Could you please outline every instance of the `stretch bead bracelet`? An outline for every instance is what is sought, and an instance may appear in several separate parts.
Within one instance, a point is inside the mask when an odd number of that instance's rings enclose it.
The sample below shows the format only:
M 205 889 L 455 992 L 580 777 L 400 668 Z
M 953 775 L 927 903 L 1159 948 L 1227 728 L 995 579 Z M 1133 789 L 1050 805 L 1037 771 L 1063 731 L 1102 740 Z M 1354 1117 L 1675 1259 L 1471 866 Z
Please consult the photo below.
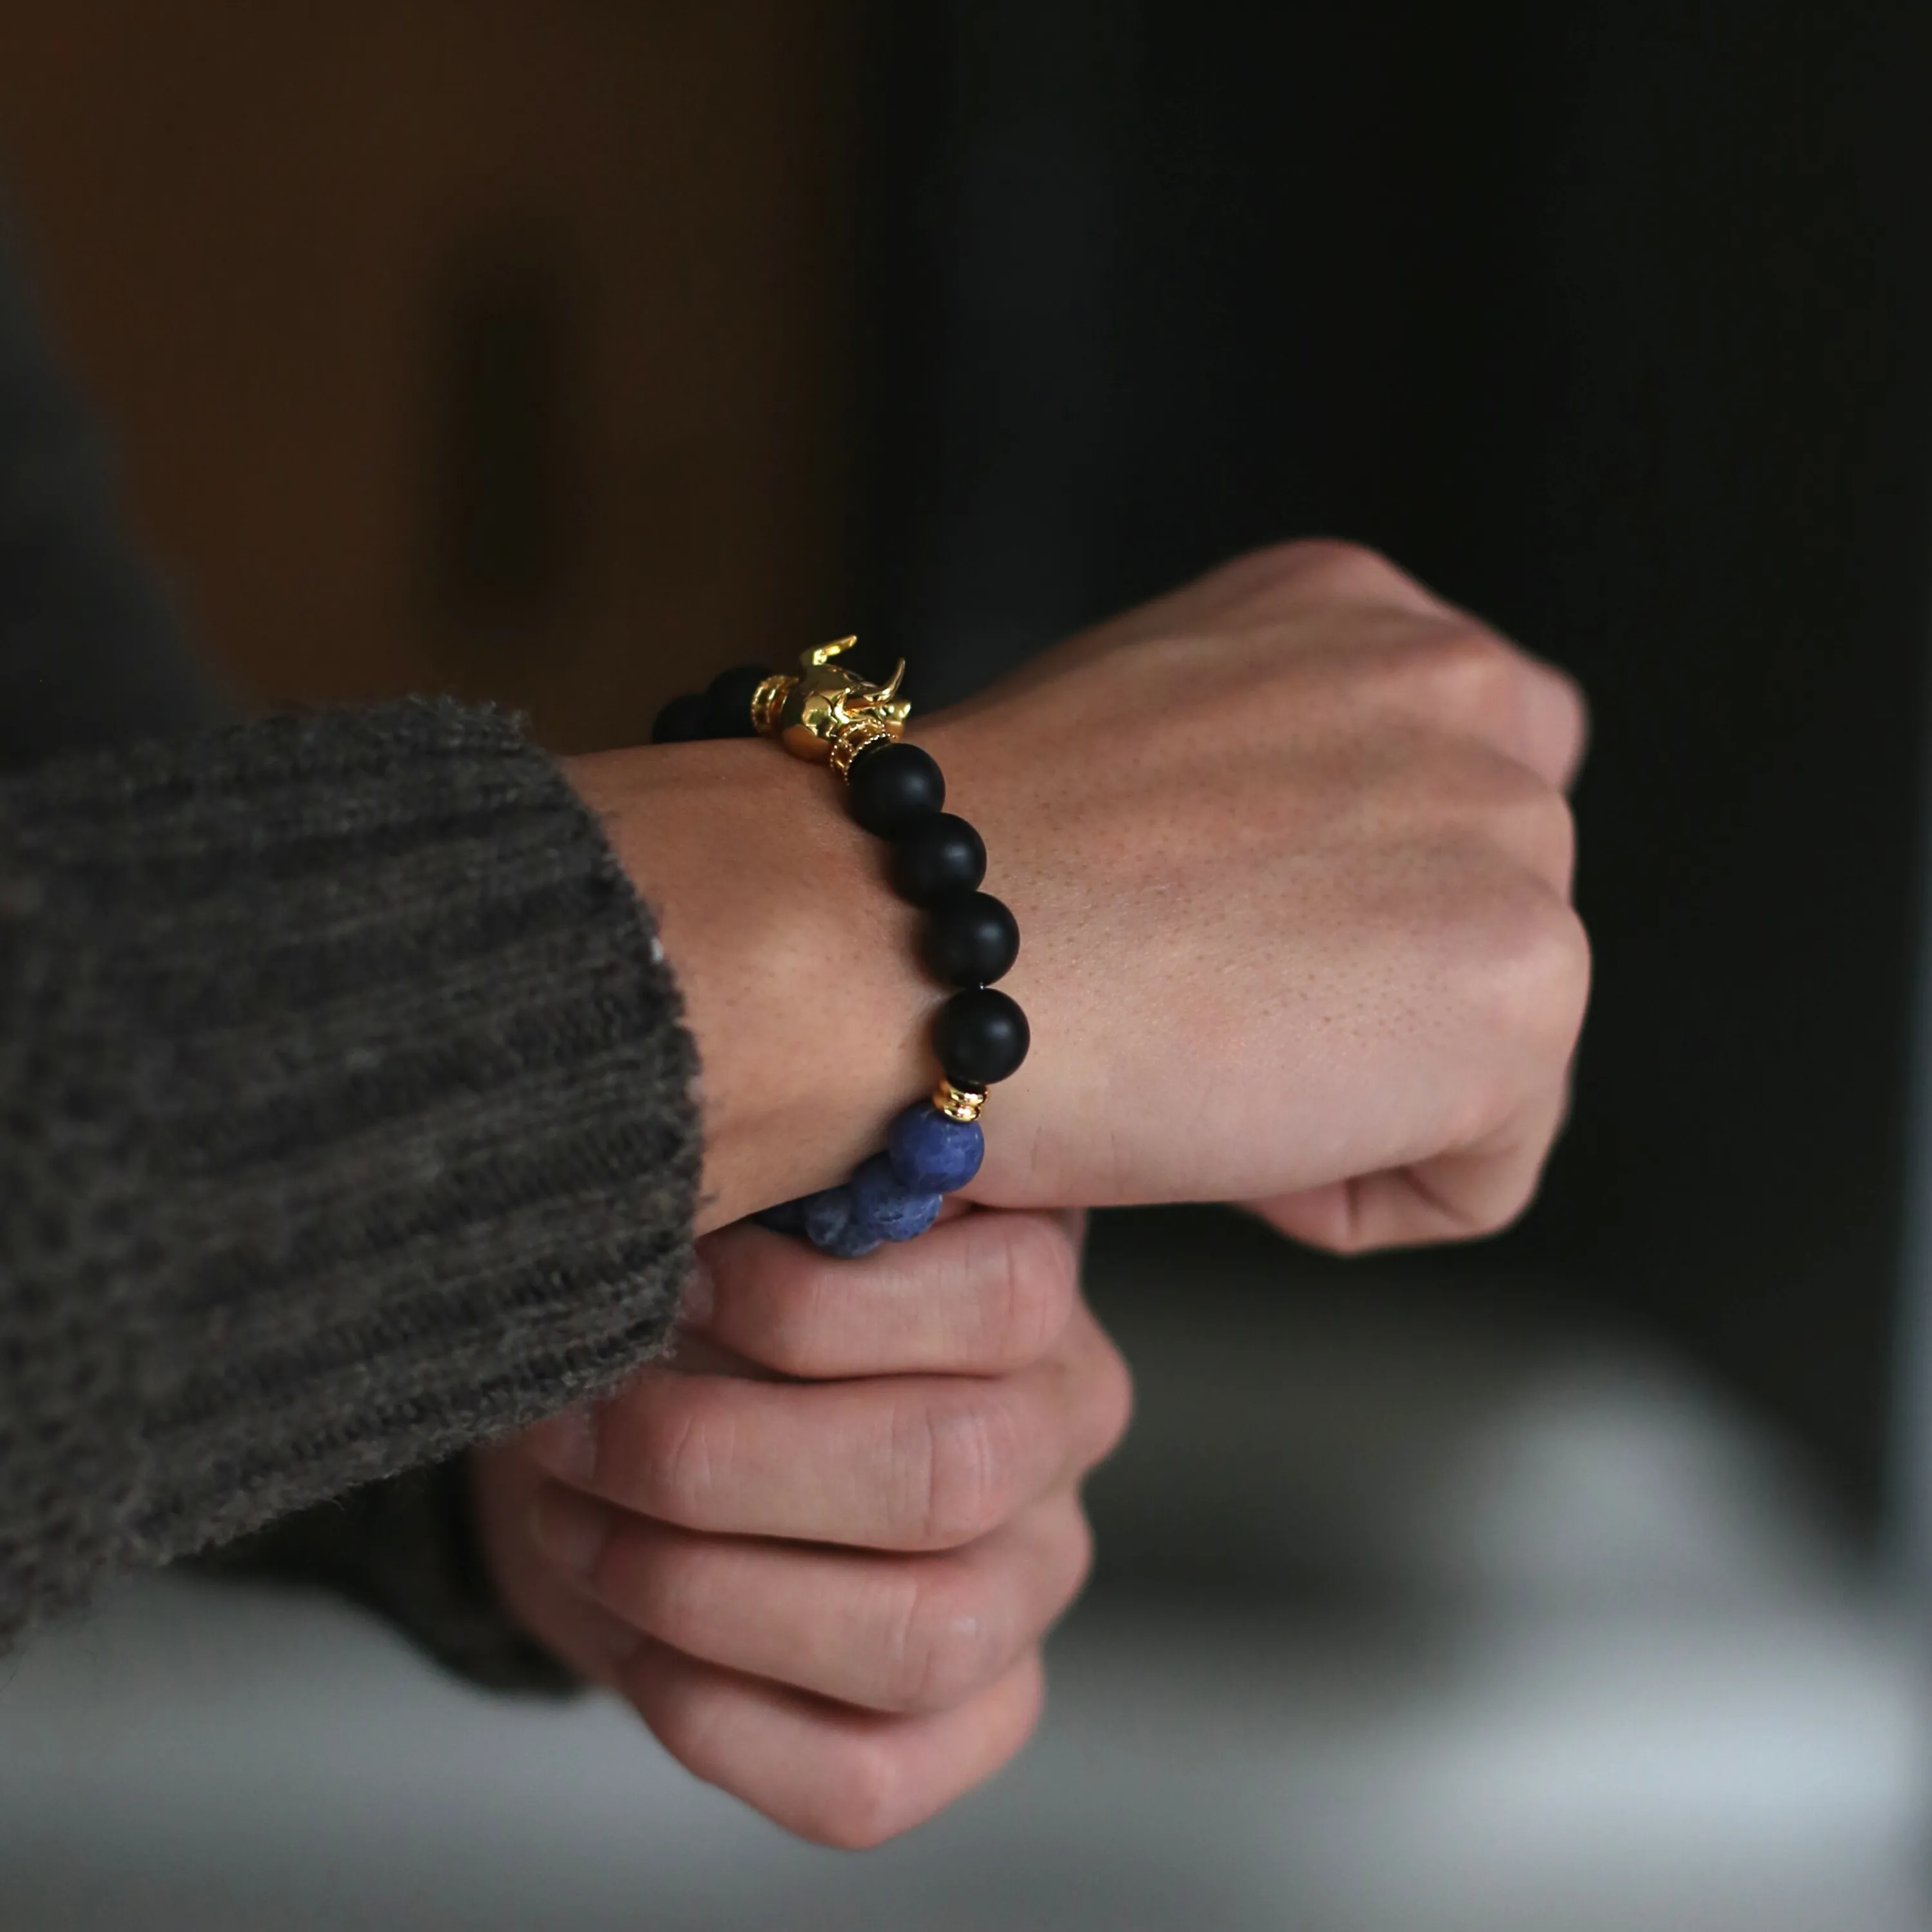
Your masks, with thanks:
M 938 764 L 924 748 L 899 742 L 911 707 L 897 695 L 905 667 L 903 660 L 884 686 L 858 679 L 833 662 L 857 641 L 850 637 L 806 652 L 796 676 L 742 666 L 722 673 L 702 694 L 674 698 L 657 716 L 653 743 L 762 735 L 776 739 L 799 757 L 829 764 L 846 784 L 852 817 L 889 846 L 888 876 L 898 896 L 927 913 L 922 954 L 934 976 L 956 989 L 935 1016 L 932 1040 L 944 1075 L 932 1099 L 910 1106 L 890 1124 L 886 1150 L 865 1160 L 846 1183 L 766 1211 L 757 1217 L 767 1226 L 805 1237 L 827 1254 L 851 1258 L 926 1232 L 939 1215 L 945 1195 L 966 1186 L 980 1168 L 985 1144 L 979 1118 L 991 1085 L 1017 1071 L 1030 1044 L 1028 1022 L 1018 1004 L 993 985 L 1012 967 L 1019 946 L 1017 923 L 1006 905 L 980 889 L 987 867 L 984 844 L 969 823 L 944 810 L 945 783 Z

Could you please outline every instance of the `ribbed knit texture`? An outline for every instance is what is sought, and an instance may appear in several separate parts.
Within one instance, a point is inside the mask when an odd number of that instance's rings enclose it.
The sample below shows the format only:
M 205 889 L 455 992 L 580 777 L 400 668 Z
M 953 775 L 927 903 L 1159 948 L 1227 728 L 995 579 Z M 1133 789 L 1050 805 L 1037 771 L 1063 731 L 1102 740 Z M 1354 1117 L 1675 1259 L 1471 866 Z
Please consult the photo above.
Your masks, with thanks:
M 0 1649 L 128 1568 L 158 1564 L 514 1428 L 611 1386 L 662 1342 L 686 1271 L 700 1151 L 693 1051 L 650 923 L 597 828 L 556 770 L 500 714 L 422 703 L 368 714 L 273 722 L 55 763 L 0 783 Z

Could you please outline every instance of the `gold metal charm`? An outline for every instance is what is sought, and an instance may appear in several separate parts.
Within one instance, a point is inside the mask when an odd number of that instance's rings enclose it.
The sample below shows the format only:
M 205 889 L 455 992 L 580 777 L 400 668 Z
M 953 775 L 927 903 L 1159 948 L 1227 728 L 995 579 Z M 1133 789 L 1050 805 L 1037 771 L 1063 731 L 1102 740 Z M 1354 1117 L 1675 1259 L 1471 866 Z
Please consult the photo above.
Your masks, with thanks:
M 758 686 L 751 700 L 750 715 L 754 729 L 761 735 L 776 736 L 778 716 L 786 699 L 798 680 L 787 674 L 767 676 Z
M 896 697 L 906 667 L 903 659 L 884 686 L 860 678 L 831 662 L 855 644 L 856 637 L 848 637 L 804 652 L 798 676 L 770 677 L 759 688 L 752 706 L 752 722 L 762 734 L 778 738 L 794 754 L 809 760 L 833 762 L 843 777 L 849 775 L 850 760 L 866 744 L 899 738 L 910 715 L 910 704 Z
M 988 1096 L 986 1090 L 958 1087 L 949 1079 L 943 1078 L 932 1097 L 932 1104 L 937 1111 L 948 1119 L 963 1124 L 977 1120 Z
M 903 726 L 862 718 L 839 732 L 829 759 L 833 770 L 840 778 L 849 782 L 852 766 L 860 753 L 877 742 L 897 741 Z

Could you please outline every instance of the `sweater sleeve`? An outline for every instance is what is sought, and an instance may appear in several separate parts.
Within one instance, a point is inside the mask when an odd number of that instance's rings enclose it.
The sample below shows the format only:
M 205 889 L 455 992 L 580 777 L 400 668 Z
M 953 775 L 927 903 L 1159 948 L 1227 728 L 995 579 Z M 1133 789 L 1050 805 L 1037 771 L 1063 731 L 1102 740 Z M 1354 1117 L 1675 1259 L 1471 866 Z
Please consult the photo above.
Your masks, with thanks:
M 0 1651 L 124 1573 L 233 1538 L 607 1391 L 663 1342 L 687 1269 L 700 1154 L 693 1049 L 649 916 L 562 776 L 500 714 L 427 702 L 369 713 L 271 722 L 54 762 L 0 783 Z

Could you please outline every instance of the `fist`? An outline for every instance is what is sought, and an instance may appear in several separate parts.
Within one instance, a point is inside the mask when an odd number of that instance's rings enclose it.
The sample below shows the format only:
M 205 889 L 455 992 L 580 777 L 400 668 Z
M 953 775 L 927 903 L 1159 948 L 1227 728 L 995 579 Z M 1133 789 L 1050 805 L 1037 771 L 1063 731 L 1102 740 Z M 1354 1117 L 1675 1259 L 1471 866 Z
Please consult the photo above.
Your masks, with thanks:
M 1078 1486 L 1124 1432 L 1131 1402 L 1127 1370 L 1079 1296 L 1078 1216 L 980 1211 L 952 1218 L 916 1243 L 842 1262 L 747 1224 L 708 1237 L 676 1351 L 598 1409 L 558 1418 L 478 1459 L 476 1486 L 484 1543 L 502 1597 L 536 1638 L 586 1677 L 622 1695 L 679 1762 L 807 1839 L 845 1848 L 873 1846 L 922 1821 L 1004 1764 L 1025 1742 L 1042 1708 L 1042 1640 L 1082 1587 L 1091 1550 Z
M 1342 1252 L 1489 1234 L 1528 1202 L 1562 1119 L 1588 981 L 1588 947 L 1570 902 L 1574 830 L 1565 796 L 1585 744 L 1585 711 L 1573 683 L 1360 549 L 1310 542 L 1256 554 L 1042 656 L 1011 680 L 920 729 L 995 859 L 992 887 L 1015 908 L 1024 942 L 1007 986 L 1030 1017 L 1035 1046 L 1022 1074 L 1001 1090 L 974 1198 L 1006 1208 L 1198 1199 L 1247 1202 L 1298 1238 Z

